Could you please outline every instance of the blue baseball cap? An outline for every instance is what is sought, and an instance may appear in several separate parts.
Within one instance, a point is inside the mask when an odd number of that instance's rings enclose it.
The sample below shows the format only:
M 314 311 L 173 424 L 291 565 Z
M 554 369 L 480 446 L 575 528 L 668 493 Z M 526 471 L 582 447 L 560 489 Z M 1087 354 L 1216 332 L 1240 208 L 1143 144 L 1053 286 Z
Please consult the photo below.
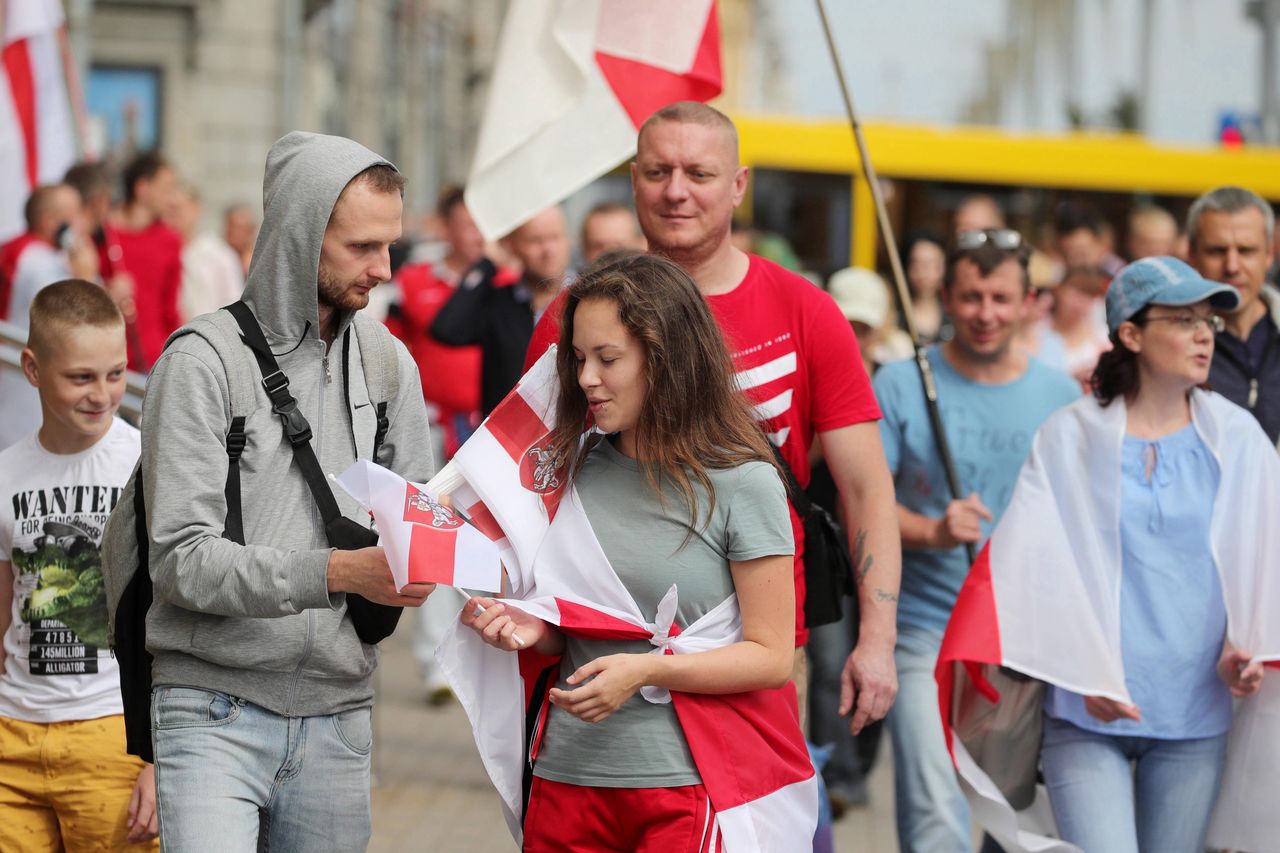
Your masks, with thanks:
M 1207 299 L 1214 308 L 1229 311 L 1235 310 L 1240 305 L 1240 295 L 1234 287 L 1207 280 L 1185 262 L 1170 256 L 1143 258 L 1124 267 L 1112 280 L 1106 294 L 1106 312 L 1109 330 L 1114 333 L 1120 325 L 1148 305 L 1187 306 Z

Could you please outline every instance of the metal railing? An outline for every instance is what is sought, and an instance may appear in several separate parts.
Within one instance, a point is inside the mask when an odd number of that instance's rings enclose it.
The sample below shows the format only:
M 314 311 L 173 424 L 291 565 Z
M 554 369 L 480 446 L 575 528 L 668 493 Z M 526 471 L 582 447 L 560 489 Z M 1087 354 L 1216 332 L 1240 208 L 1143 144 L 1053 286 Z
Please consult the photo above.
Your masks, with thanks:
M 27 331 L 7 321 L 0 321 L 0 371 L 21 371 L 21 353 L 27 342 Z M 141 416 L 143 398 L 145 394 L 146 375 L 130 371 L 126 374 L 126 391 L 119 410 L 120 415 L 132 424 L 137 425 Z

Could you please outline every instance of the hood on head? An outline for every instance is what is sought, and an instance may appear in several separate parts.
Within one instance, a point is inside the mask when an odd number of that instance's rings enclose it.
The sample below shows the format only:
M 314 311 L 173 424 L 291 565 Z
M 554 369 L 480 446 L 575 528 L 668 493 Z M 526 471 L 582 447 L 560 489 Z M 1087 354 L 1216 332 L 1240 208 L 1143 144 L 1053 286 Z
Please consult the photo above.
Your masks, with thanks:
M 346 138 L 294 130 L 273 144 L 267 156 L 264 183 L 264 213 L 243 295 L 269 337 L 295 342 L 305 334 L 318 338 L 317 277 L 323 237 L 333 209 L 344 188 L 357 174 L 374 165 L 395 166 L 365 147 Z

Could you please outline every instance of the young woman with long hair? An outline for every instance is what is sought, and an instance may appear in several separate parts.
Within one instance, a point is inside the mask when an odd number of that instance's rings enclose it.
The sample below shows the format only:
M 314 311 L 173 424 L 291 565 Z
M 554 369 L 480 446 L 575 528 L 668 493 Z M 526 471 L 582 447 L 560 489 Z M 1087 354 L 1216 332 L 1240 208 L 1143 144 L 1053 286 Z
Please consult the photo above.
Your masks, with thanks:
M 634 255 L 590 269 L 567 291 L 557 365 L 561 389 L 552 446 L 608 563 L 647 621 L 660 622 L 659 605 L 674 585 L 678 593 L 675 624 L 686 628 L 735 596 L 741 619 L 741 640 L 689 654 L 655 654 L 646 640 L 586 639 L 561 630 L 497 599 L 473 598 L 461 618 L 492 646 L 563 656 L 524 814 L 524 850 L 715 850 L 715 815 L 676 709 L 637 694 L 644 687 L 689 694 L 737 694 L 783 687 L 790 678 L 794 632 L 792 540 L 785 493 L 769 447 L 734 384 L 733 366 L 715 321 L 693 282 L 678 266 L 655 256 Z

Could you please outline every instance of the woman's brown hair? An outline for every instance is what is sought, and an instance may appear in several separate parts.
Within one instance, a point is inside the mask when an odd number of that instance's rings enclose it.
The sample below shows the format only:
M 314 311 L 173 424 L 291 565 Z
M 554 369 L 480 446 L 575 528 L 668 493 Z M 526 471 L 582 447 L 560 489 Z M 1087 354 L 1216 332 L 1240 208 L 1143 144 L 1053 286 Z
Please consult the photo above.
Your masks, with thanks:
M 664 480 L 672 482 L 689 507 L 690 529 L 697 529 L 700 516 L 693 481 L 700 483 L 710 502 L 705 518 L 709 520 L 716 499 L 707 469 L 724 469 L 755 459 L 777 466 L 764 434 L 753 420 L 746 400 L 736 386 L 734 369 L 719 328 L 697 286 L 678 265 L 657 256 L 635 254 L 592 266 L 567 291 L 556 363 L 561 388 L 553 444 L 554 459 L 566 461 L 571 481 L 596 442 L 581 440 L 587 427 L 588 403 L 578 383 L 578 363 L 573 346 L 576 306 L 588 300 L 606 300 L 615 305 L 623 328 L 643 347 L 648 390 L 636 428 L 636 448 L 647 479 L 662 501 Z

